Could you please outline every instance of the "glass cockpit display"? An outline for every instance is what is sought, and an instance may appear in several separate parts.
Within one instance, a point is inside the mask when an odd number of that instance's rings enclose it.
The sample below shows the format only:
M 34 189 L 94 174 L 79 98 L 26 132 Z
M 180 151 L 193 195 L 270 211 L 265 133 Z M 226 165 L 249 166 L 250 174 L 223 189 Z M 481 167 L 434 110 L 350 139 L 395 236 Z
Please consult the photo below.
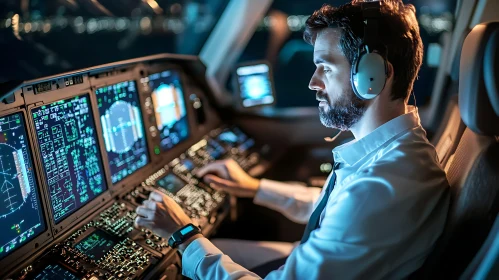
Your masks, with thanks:
M 179 191 L 186 185 L 181 179 L 176 176 L 172 174 L 169 174 L 164 177 L 160 179 L 156 182 L 157 186 L 162 188 L 166 190 L 174 195 Z
M 255 65 L 247 65 L 237 68 L 236 73 L 238 85 L 239 87 L 240 97 L 243 107 L 251 107 L 259 105 L 266 105 L 274 103 L 274 95 L 272 81 L 270 74 L 270 67 L 266 64 L 257 64 Z
M 91 234 L 81 241 L 75 245 L 75 248 L 92 259 L 97 260 L 101 259 L 104 255 L 108 253 L 110 249 L 114 247 L 117 243 L 110 235 L 100 230 L 97 230 Z
M 130 175 L 148 163 L 149 159 L 138 94 L 135 81 L 127 81 L 99 88 L 96 91 L 99 113 L 101 121 L 102 132 L 108 157 L 111 174 L 111 179 L 113 184 L 118 182 Z
M 152 91 L 151 95 L 154 107 L 156 123 L 158 129 L 160 133 L 160 146 L 163 151 L 170 149 L 178 143 L 186 139 L 189 135 L 189 126 L 185 101 L 179 73 L 172 70 L 154 74 L 149 76 L 149 85 Z
M 107 189 L 101 158 L 94 121 L 92 115 L 89 95 L 82 95 L 32 109 L 31 113 L 33 118 L 45 176 L 45 180 L 48 186 L 53 216 L 56 223 L 82 207 Z
M 0 117 L 0 260 L 30 240 L 42 233 L 46 228 L 40 203 L 40 198 L 33 168 L 33 163 L 31 159 L 30 148 L 28 142 L 23 114 L 21 113 L 16 113 L 6 116 Z

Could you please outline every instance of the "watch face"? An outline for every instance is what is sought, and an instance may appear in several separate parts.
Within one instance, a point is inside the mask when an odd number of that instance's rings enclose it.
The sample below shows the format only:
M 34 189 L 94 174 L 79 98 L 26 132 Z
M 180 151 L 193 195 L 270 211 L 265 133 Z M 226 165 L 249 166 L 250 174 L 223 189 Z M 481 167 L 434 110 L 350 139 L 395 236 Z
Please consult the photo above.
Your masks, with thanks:
M 180 232 L 182 235 L 183 236 L 184 236 L 190 232 L 194 230 L 194 226 L 191 224 L 186 227 L 180 230 Z
M 170 247 L 175 248 L 179 245 L 183 243 L 185 240 L 194 235 L 201 232 L 200 229 L 192 224 L 188 225 L 172 234 L 173 235 L 169 238 L 168 243 Z

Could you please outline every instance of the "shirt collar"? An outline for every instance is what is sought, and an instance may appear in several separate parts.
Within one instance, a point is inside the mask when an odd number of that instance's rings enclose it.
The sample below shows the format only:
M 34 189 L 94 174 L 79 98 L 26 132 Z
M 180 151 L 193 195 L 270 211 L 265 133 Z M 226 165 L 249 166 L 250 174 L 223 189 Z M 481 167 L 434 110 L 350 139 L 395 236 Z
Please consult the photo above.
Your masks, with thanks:
M 417 108 L 413 106 L 407 106 L 408 112 L 389 121 L 375 129 L 373 132 L 358 140 L 353 140 L 345 144 L 338 146 L 332 150 L 335 162 L 343 163 L 352 166 L 363 158 L 379 148 L 394 137 L 410 129 L 420 126 L 420 121 Z

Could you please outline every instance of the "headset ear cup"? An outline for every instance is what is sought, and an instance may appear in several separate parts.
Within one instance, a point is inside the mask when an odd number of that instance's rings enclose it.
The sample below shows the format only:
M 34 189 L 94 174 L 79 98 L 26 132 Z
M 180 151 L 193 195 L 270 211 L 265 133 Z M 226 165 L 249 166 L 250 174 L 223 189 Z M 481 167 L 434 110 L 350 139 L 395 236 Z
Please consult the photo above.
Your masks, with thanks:
M 358 71 L 358 65 L 359 59 L 363 54 L 364 53 L 359 53 L 357 57 L 355 59 L 352 65 L 351 72 L 351 78 L 350 80 L 353 91 L 358 98 L 363 99 L 363 98 L 359 93 L 357 88 L 358 82 L 358 78 L 356 75 Z
M 385 59 L 379 53 L 367 53 L 360 53 L 352 68 L 351 77 L 352 88 L 355 94 L 360 98 L 366 100 L 372 99 L 379 95 L 385 86 L 387 66 Z

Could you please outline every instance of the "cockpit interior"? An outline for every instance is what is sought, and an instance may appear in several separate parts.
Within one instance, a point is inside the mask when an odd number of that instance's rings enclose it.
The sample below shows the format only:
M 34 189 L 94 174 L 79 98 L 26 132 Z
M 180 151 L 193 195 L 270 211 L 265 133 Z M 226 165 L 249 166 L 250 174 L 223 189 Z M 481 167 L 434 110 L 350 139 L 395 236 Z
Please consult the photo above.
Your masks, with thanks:
M 326 2 L 334 6 L 345 4 L 346 0 L 122 0 L 23 0 L 0 2 L 0 56 L 2 63 L 0 70 L 0 279 L 189 279 L 182 275 L 182 255 L 169 245 L 169 239 L 148 229 L 134 226 L 138 208 L 154 190 L 172 198 L 209 240 L 230 239 L 260 241 L 298 242 L 306 228 L 276 211 L 255 204 L 251 198 L 237 197 L 212 187 L 196 174 L 203 166 L 221 160 L 234 160 L 249 176 L 322 188 L 333 168 L 332 149 L 353 140 L 353 134 L 322 126 L 315 93 L 307 88 L 315 68 L 313 60 L 314 47 L 303 41 L 303 33 L 307 18 Z M 450 186 L 450 207 L 443 232 L 421 267 L 408 279 L 499 279 L 499 35 L 499 0 L 403 0 L 414 5 L 424 47 L 423 61 L 409 104 L 416 105 L 428 139 L 434 146 Z

